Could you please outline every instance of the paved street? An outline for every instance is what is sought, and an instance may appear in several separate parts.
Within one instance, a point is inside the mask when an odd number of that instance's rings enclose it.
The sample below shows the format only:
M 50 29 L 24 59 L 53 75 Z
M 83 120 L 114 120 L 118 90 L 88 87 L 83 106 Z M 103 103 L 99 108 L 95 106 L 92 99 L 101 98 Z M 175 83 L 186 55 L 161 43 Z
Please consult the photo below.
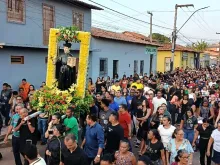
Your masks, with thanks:
M 6 147 L 8 148 L 0 148 L 0 152 L 1 152 L 4 158 L 2 158 L 4 159 L 0 161 L 0 165 L 14 165 L 13 153 L 12 152 L 11 147 Z M 194 158 L 193 165 L 197 165 L 201 164 L 199 162 L 199 154 L 197 151 L 194 155 Z M 44 154 L 44 150 L 45 146 L 42 146 L 38 145 L 38 148 L 41 156 L 45 155 Z M 135 149 L 135 153 L 137 153 L 137 149 Z

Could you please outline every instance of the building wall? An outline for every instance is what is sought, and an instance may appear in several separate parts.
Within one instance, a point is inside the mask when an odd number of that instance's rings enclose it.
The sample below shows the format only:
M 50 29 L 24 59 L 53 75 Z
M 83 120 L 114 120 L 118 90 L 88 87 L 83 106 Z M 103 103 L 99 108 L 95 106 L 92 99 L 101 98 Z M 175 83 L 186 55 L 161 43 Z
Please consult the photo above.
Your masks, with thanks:
M 138 75 L 140 72 L 140 61 L 144 59 L 144 73 L 148 73 L 149 75 L 150 65 L 150 56 L 146 55 L 146 46 L 144 45 L 128 43 L 129 42 L 123 42 L 112 40 L 107 40 L 99 38 L 100 39 L 94 38 L 92 38 L 92 47 L 93 51 L 90 60 L 90 68 L 93 70 L 89 70 L 89 76 L 93 78 L 93 80 L 97 80 L 95 79 L 101 75 L 99 75 L 100 63 L 100 58 L 107 58 L 108 63 L 107 68 L 108 66 L 108 71 L 107 75 L 111 77 L 113 77 L 113 60 L 119 60 L 118 66 L 119 70 L 118 73 L 119 77 L 122 77 L 125 73 L 127 77 L 134 74 L 134 60 L 138 60 Z M 152 71 L 156 73 L 156 54 L 153 58 L 153 62 Z
M 0 33 L 0 43 L 4 43 L 11 46 L 34 47 L 41 48 L 45 48 L 45 45 L 43 45 L 43 25 L 42 4 L 44 3 L 55 7 L 55 27 L 64 26 L 71 26 L 73 23 L 73 19 L 72 15 L 73 10 L 84 13 L 84 31 L 91 31 L 91 10 L 87 9 L 77 6 L 70 5 L 70 4 L 55 0 L 25 0 L 26 6 L 26 20 L 24 24 L 22 24 L 7 22 L 7 5 L 6 0 L 2 0 L 4 1 L 0 1 L 0 18 L 1 22 Z M 79 49 L 79 44 L 73 44 L 73 49 Z M 10 32 L 6 33 L 9 29 L 10 29 Z
M 200 56 L 200 66 L 202 67 L 206 67 L 210 65 L 210 55 L 209 54 L 201 53 Z
M 172 54 L 171 51 L 162 51 L 158 50 L 157 59 L 157 71 L 161 72 L 165 72 L 165 64 L 166 58 L 171 58 Z M 181 67 L 181 53 L 180 51 L 176 51 L 175 53 L 174 60 L 174 68 L 179 67 Z
M 190 68 L 195 68 L 194 59 L 194 53 L 188 52 L 187 51 L 188 58 L 187 59 L 183 59 L 182 56 L 183 58 L 183 52 L 181 52 L 181 59 L 182 59 L 181 62 L 182 60 L 181 67 L 185 68 L 184 69 L 188 66 Z
M 0 49 L 0 64 L 1 68 L 0 77 L 0 84 L 6 82 L 10 84 L 14 90 L 18 90 L 17 89 L 20 83 L 23 78 L 26 78 L 28 82 L 36 86 L 37 87 L 39 87 L 44 80 L 45 82 L 46 76 L 46 65 L 45 58 L 47 55 L 47 49 L 31 49 L 15 48 L 5 47 L 2 49 Z M 11 55 L 14 56 L 24 56 L 24 64 L 11 64 Z
M 39 88 L 42 82 L 47 80 L 46 79 L 46 75 L 47 65 L 46 60 L 48 52 L 48 50 L 46 49 L 23 48 L 10 47 L 5 47 L 1 49 L 0 50 L 0 64 L 1 68 L 0 77 L 0 84 L 4 83 L 5 82 L 9 83 L 13 88 L 13 89 L 17 89 L 18 86 L 23 78 L 26 78 L 28 82 L 32 84 L 37 88 Z M 11 56 L 24 56 L 24 64 L 11 64 Z M 71 54 L 75 57 L 79 57 L 79 52 L 77 51 L 72 51 Z M 60 54 L 63 53 L 63 50 L 60 50 Z

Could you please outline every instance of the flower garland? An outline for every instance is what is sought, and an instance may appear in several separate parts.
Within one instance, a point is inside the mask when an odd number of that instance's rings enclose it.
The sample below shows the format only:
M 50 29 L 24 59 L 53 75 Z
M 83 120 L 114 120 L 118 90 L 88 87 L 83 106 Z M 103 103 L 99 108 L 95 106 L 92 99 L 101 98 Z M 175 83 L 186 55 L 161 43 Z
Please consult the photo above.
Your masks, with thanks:
M 85 96 L 86 86 L 86 81 L 87 75 L 88 69 L 87 71 L 88 65 L 89 57 L 90 35 L 91 37 L 90 33 L 86 32 L 79 32 L 79 36 L 78 37 L 81 41 L 80 48 L 79 63 L 78 74 L 77 81 L 77 85 L 76 89 L 77 91 L 77 95 L 83 98 Z
M 55 81 L 56 83 L 55 74 L 55 68 L 56 68 L 53 61 L 56 59 L 57 55 L 57 43 L 58 45 L 56 33 L 60 32 L 59 31 L 58 29 L 50 29 L 50 33 L 48 49 L 48 56 L 47 69 L 46 84 L 51 87 L 54 83 Z

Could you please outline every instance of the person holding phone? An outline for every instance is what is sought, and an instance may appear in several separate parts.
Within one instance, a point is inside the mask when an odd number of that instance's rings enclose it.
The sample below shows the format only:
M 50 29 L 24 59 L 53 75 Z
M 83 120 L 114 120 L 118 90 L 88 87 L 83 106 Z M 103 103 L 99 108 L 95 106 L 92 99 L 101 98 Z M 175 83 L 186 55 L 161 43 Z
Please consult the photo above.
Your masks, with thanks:
M 48 141 L 46 149 L 47 163 L 47 165 L 59 165 L 61 161 L 61 151 L 64 147 L 64 139 L 63 134 L 65 131 L 65 126 L 61 125 L 63 124 L 58 124 L 53 127 L 52 132 L 53 135 L 51 139 L 49 140 Z M 49 132 L 50 134 L 50 131 Z
M 34 134 L 36 125 L 36 123 L 33 118 L 29 119 L 28 116 L 28 110 L 26 108 L 22 108 L 20 111 L 20 118 L 17 123 L 17 125 L 14 129 L 14 131 L 19 131 L 20 133 L 20 151 L 23 156 L 24 156 L 24 149 L 26 144 L 31 144 L 35 145 L 37 144 L 37 140 L 34 138 Z M 28 165 L 28 162 L 25 158 L 25 165 Z
M 61 115 L 59 113 L 55 113 L 54 116 L 53 114 L 50 122 L 48 125 L 48 128 L 45 134 L 45 138 L 50 139 L 53 137 L 53 128 L 57 125 L 62 123 Z

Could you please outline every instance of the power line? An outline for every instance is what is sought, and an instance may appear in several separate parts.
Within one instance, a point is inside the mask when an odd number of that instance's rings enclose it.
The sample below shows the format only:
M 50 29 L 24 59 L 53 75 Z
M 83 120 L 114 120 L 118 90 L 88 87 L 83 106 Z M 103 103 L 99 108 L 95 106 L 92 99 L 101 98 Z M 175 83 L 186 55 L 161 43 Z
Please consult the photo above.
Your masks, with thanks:
M 112 21 L 107 23 L 112 23 L 110 24 L 115 23 L 119 21 L 123 21 L 121 22 L 126 21 L 128 21 L 128 23 L 132 22 L 136 24 L 134 25 L 138 25 L 145 28 L 150 28 L 142 24 L 139 24 L 134 21 L 128 20 L 130 21 L 126 20 L 123 20 L 125 19 L 121 17 L 121 14 L 120 16 L 116 15 L 115 14 L 115 13 L 112 14 L 111 12 L 107 11 L 105 11 L 109 14 L 111 14 L 121 18 L 123 19 L 117 20 L 112 20 L 112 18 L 105 15 L 103 15 L 103 19 L 105 16 L 109 21 L 109 17 L 110 19 Z M 134 27 L 136 26 L 132 25 L 130 25 Z
M 73 20 L 71 19 L 73 18 L 68 15 L 66 15 L 62 12 L 63 13 L 58 12 L 61 10 L 56 9 L 56 15 L 57 17 L 62 16 L 64 17 L 61 19 L 59 19 L 59 24 L 60 22 L 62 26 L 62 23 L 66 24 L 67 23 L 71 25 L 73 24 L 73 22 L 69 20 Z M 27 4 L 26 6 L 27 6 L 33 9 L 34 10 L 30 10 L 26 9 L 26 12 L 37 13 L 38 14 L 42 15 L 42 9 L 39 9 L 30 5 Z M 106 28 L 107 26 L 111 27 L 113 25 L 105 25 L 107 24 L 99 21 L 93 20 L 96 24 L 105 26 Z M 29 20 L 38 20 L 36 21 L 42 20 L 42 17 L 39 18 L 28 16 L 27 13 L 26 13 L 26 17 L 29 18 L 31 19 Z M 81 23 L 89 25 L 87 26 L 92 26 L 92 24 L 90 21 L 89 23 L 84 21 L 84 22 L 79 21 L 81 22 Z M 42 4 L 34 2 L 30 0 L 28 1 L 33 2 L 33 4 L 41 5 Z M 43 25 L 41 24 L 42 25 L 37 24 L 39 28 L 40 27 Z M 117 27 L 117 29 L 123 29 L 121 27 Z M 5 3 L 6 3 L 5 1 L 1 0 L 0 1 L 1 1 Z M 47 19 L 43 19 L 45 20 L 52 21 L 48 19 Z M 1 11 L 6 13 L 8 11 Z M 116 29 L 115 27 L 112 27 L 112 29 Z M 37 23 L 33 21 L 35 24 Z M 132 30 L 135 29 L 134 27 Z M 57 23 L 56 25 L 58 25 Z M 126 30 L 128 30 L 127 28 Z M 40 12 L 37 12 L 38 11 Z
M 115 1 L 116 0 L 109 0 L 124 7 L 136 12 L 141 14 L 141 12 L 138 11 L 134 9 L 124 5 L 120 3 Z M 172 26 L 168 24 L 167 23 L 154 18 L 154 20 L 162 23 L 167 25 Z M 143 13 L 142 14 L 148 17 L 150 16 L 144 13 L 146 12 Z
M 63 12 L 63 11 L 56 8 L 56 15 L 65 17 L 62 19 L 64 19 L 68 18 L 72 20 L 72 17 L 69 16 L 69 13 Z M 35 10 L 41 11 L 40 12 L 39 14 L 42 14 L 42 10 L 41 9 L 37 9 L 36 6 L 34 7 L 30 5 L 25 4 L 27 5 L 25 6 L 28 6 L 34 9 Z M 43 3 L 39 3 L 32 0 L 28 0 L 34 4 L 40 5 Z M 89 23 L 84 21 L 85 22 L 80 22 L 86 24 L 90 26 L 92 26 L 92 24 L 90 21 Z M 97 24 L 106 26 L 104 22 L 100 23 L 100 21 L 97 23 L 95 24 Z M 139 25 L 145 28 L 150 28 L 145 26 L 143 26 L 145 25 L 137 24 Z M 117 13 L 110 13 L 112 14 L 118 17 L 119 16 L 115 14 Z M 81 7 L 82 7 L 84 6 L 78 5 L 76 6 Z M 132 22 L 134 22 L 136 25 L 137 23 L 133 21 L 129 21 Z M 71 3 L 65 0 L 66 2 L 71 4 Z M 40 21 L 43 18 L 39 18 Z M 135 29 L 130 29 L 132 30 L 137 29 L 137 28 L 134 28 Z M 156 30 L 154 30 L 159 32 L 161 33 L 160 31 Z M 106 12 L 111 12 L 109 11 L 103 11 Z M 71 24 L 72 24 L 72 22 L 68 22 Z M 60 19 L 59 22 L 62 22 Z M 125 20 L 124 17 L 123 20 Z M 163 33 L 163 34 L 167 35 L 164 33 Z M 32 12 L 34 11 L 29 11 Z M 115 22 L 117 21 L 112 21 Z M 106 25 L 109 26 L 111 25 Z M 128 24 L 127 22 L 126 24 Z M 138 27 L 138 29 L 140 28 Z M 3 0 L 0 0 L 1 1 Z M 121 18 L 121 15 L 120 16 Z
M 140 22 L 149 24 L 151 23 L 138 19 L 128 15 L 115 10 L 105 6 L 101 4 L 95 2 L 91 0 L 87 0 L 94 3 L 100 6 L 102 6 L 102 7 L 112 11 L 119 14 L 123 15 L 132 19 Z M 173 30 L 170 28 L 166 27 L 155 24 L 151 24 L 154 26 L 166 29 Z
M 117 30 L 126 31 L 129 29 L 119 26 L 113 26 L 110 24 L 103 22 L 94 20 L 95 24 L 97 24 L 98 25 L 92 27 L 96 27 L 98 28 L 103 27 L 108 27 L 110 29 L 114 29 L 114 31 Z M 63 14 L 63 12 L 61 13 L 58 11 L 62 11 L 56 8 L 56 16 L 62 16 L 62 19 L 59 19 L 59 23 L 62 23 L 58 26 L 62 26 L 62 24 L 70 23 L 72 26 L 73 22 L 69 20 L 73 20 L 71 19 L 73 18 L 68 15 Z M 26 12 L 26 14 L 27 18 L 36 24 L 37 24 L 37 26 L 43 29 L 42 24 L 41 22 L 40 26 L 36 21 L 33 20 L 41 20 L 42 22 L 42 17 L 41 18 L 37 18 L 32 16 L 28 16 Z M 41 15 L 42 16 L 42 9 L 37 8 L 27 4 L 26 6 L 30 6 L 28 7 L 35 9 L 33 10 L 27 10 L 26 8 L 26 11 L 33 13 L 37 13 Z M 218 39 L 210 39 L 198 38 L 188 37 L 186 38 L 195 39 L 199 39 L 211 41 L 215 41 Z M 86 24 L 90 26 L 92 26 L 91 22 L 88 22 L 90 23 L 83 21 L 85 22 L 80 22 Z M 167 36 L 170 34 L 166 34 L 160 31 L 154 29 L 154 30 Z M 36 4 L 40 5 L 43 3 L 37 3 L 30 0 L 28 0 L 34 3 L 32 4 Z M 141 32 L 138 32 L 134 27 L 134 29 L 132 28 L 133 31 L 135 29 L 136 32 L 141 34 Z M 1 12 L 5 13 L 8 11 L 0 11 Z M 7 3 L 3 0 L 0 0 L 2 2 Z M 147 27 L 143 25 L 142 25 L 142 27 Z M 115 13 L 114 14 L 117 16 Z M 57 23 L 56 25 L 58 25 Z M 132 27 L 131 25 L 130 27 Z M 38 11 L 40 12 L 37 12 Z
M 159 12 L 164 13 L 173 13 L 176 11 L 162 11 L 158 10 L 154 10 L 151 12 L 156 12 L 161 13 Z M 197 12 L 220 12 L 220 9 L 215 9 L 213 10 L 199 11 Z M 187 11 L 190 12 L 196 12 L 194 11 Z
M 126 21 L 124 20 L 128 21 L 126 20 L 130 18 L 124 17 L 123 18 L 121 17 L 119 17 L 123 19 L 121 19 L 115 20 L 111 22 L 107 22 L 110 23 L 112 23 L 120 21 Z M 141 13 L 134 15 L 132 15 L 132 17 L 137 16 L 143 14 L 142 11 Z M 106 16 L 104 14 L 98 13 L 101 15 Z M 98 14 L 94 12 L 93 14 L 98 15 Z M 109 16 L 109 18 L 110 18 L 110 17 Z
M 193 16 L 198 23 L 206 30 L 208 31 L 206 32 L 210 32 L 210 30 L 203 25 L 196 17 L 194 14 Z M 198 14 L 199 15 L 198 11 L 196 14 Z M 198 26 L 201 28 L 199 25 Z M 189 12 L 189 9 L 188 10 Z M 185 11 L 185 13 L 186 13 L 186 12 Z
M 186 39 L 193 44 L 195 42 L 192 41 L 180 32 L 178 33 L 180 34 Z
M 188 45 L 190 44 L 179 37 L 177 37 L 178 39 Z
M 128 24 L 131 22 L 134 22 L 136 24 L 134 25 L 138 25 L 145 28 L 145 29 L 148 28 L 150 28 L 145 25 L 139 24 L 135 22 L 130 20 L 127 24 L 127 22 L 126 22 L 126 26 L 130 25 L 128 26 L 132 27 L 132 31 L 134 31 L 134 29 L 137 29 L 141 27 L 136 28 L 138 27 L 136 26 L 135 27 L 132 23 L 132 25 Z M 106 18 L 107 20 L 111 20 L 113 21 L 109 22 L 105 24 L 111 24 L 115 22 L 118 22 L 120 20 L 112 20 L 112 18 L 102 14 L 98 16 L 101 16 L 99 17 Z M 167 35 L 167 34 L 156 29 L 153 30 L 156 31 L 162 34 Z M 117 16 L 117 17 L 119 16 L 114 13 L 113 14 L 113 15 Z M 122 18 L 122 22 L 125 21 L 128 21 L 123 19 Z M 106 12 L 112 14 L 110 11 L 108 11 Z M 122 16 L 120 15 L 119 15 L 120 18 Z M 140 31 L 139 33 L 141 33 Z
M 200 13 L 198 12 L 199 17 L 201 18 L 203 22 L 207 25 L 208 28 L 214 31 L 205 20 L 205 19 L 201 17 Z M 201 11 L 203 14 L 204 17 L 204 10 L 203 12 Z

